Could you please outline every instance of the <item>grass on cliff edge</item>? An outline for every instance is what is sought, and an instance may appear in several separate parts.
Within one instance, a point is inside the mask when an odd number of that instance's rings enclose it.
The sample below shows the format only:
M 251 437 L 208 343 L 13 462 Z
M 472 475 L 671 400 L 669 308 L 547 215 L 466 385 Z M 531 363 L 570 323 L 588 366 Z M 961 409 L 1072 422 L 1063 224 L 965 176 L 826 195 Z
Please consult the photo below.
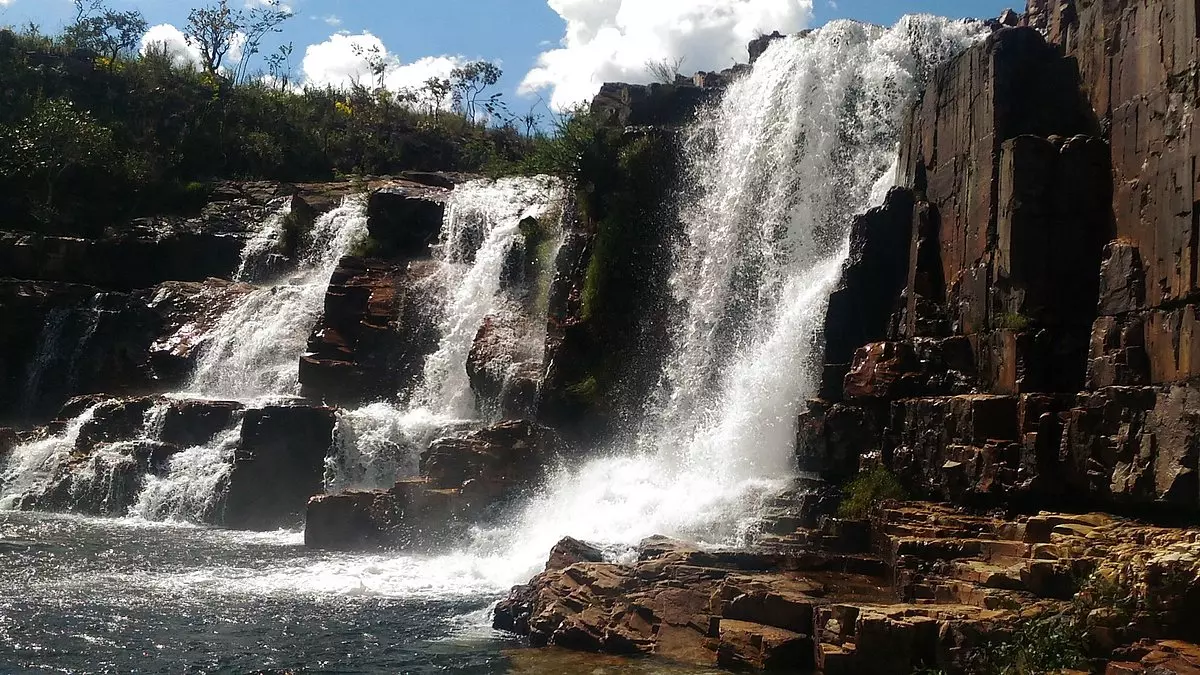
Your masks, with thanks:
M 860 520 L 869 517 L 872 508 L 880 502 L 888 500 L 903 500 L 908 498 L 908 493 L 894 474 L 885 467 L 880 465 L 858 475 L 843 488 L 843 499 L 839 507 L 838 514 L 841 518 Z

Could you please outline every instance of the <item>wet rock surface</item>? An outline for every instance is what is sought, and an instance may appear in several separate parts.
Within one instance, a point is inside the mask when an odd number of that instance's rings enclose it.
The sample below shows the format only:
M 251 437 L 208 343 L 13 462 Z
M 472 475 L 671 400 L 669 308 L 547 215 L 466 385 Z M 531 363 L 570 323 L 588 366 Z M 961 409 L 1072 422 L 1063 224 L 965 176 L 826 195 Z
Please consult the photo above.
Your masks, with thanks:
M 323 491 L 325 460 L 331 441 L 335 420 L 334 411 L 328 408 L 300 406 L 273 406 L 246 411 L 242 424 L 240 442 L 234 458 L 221 515 L 221 523 L 239 529 L 268 530 L 295 526 L 303 520 L 306 505 L 310 497 Z
M 402 480 L 389 490 L 351 491 L 333 495 L 319 495 L 308 501 L 305 535 L 306 545 L 312 548 L 345 549 L 384 547 L 421 551 L 447 547 L 468 527 L 493 517 L 503 505 L 540 484 L 557 459 L 570 449 L 552 430 L 523 419 L 500 423 L 465 435 L 437 439 L 421 456 L 419 477 Z
M 334 272 L 325 296 L 324 313 L 309 338 L 308 351 L 300 358 L 299 377 L 305 395 L 332 404 L 349 405 L 392 397 L 408 383 L 418 379 L 426 356 L 436 350 L 438 338 L 436 327 L 428 317 L 437 313 L 436 303 L 439 265 L 431 261 L 386 262 L 378 259 L 344 258 Z

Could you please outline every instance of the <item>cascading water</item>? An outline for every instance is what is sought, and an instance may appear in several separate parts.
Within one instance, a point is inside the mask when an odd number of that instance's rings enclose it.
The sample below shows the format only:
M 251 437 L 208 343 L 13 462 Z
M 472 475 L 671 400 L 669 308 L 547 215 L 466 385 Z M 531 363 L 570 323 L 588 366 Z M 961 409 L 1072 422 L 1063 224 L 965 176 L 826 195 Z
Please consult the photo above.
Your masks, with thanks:
M 451 279 L 446 285 L 452 291 L 441 325 L 442 338 L 438 350 L 426 360 L 423 383 L 418 398 L 424 405 L 442 414 L 469 418 L 477 415 L 474 397 L 466 373 L 467 356 L 478 329 L 488 315 L 505 309 L 501 289 L 501 278 L 506 259 L 518 240 L 523 241 L 520 225 L 527 218 L 546 218 L 552 209 L 560 206 L 564 197 L 562 185 L 547 176 L 529 179 L 502 179 L 494 183 L 483 181 L 461 185 L 450 197 L 442 239 L 440 256 Z
M 833 23 L 808 35 L 775 41 L 747 76 L 732 84 L 719 104 L 701 114 L 684 141 L 687 198 L 681 217 L 685 236 L 677 251 L 671 287 L 682 308 L 674 320 L 673 351 L 664 367 L 656 409 L 636 443 L 637 452 L 596 460 L 557 481 L 516 520 L 520 533 L 503 535 L 524 544 L 510 555 L 534 566 L 559 537 L 569 535 L 603 543 L 632 543 L 653 533 L 683 536 L 711 544 L 737 544 L 752 524 L 762 498 L 773 493 L 792 474 L 796 416 L 805 397 L 813 393 L 824 311 L 847 251 L 848 226 L 853 216 L 872 206 L 879 182 L 889 182 L 903 115 L 933 67 L 982 36 L 982 26 L 913 15 L 890 29 L 845 21 Z
M 419 574 L 428 585 L 502 588 L 524 580 L 539 568 L 552 545 L 565 535 L 620 549 L 654 533 L 679 536 L 714 546 L 739 544 L 752 532 L 761 505 L 788 483 L 793 473 L 796 416 L 804 399 L 813 393 L 825 309 L 848 251 L 847 234 L 852 217 L 879 201 L 894 178 L 894 162 L 903 114 L 934 67 L 984 36 L 983 25 L 911 15 L 890 29 L 845 21 L 833 23 L 806 36 L 776 40 L 748 74 L 730 86 L 720 103 L 702 113 L 684 141 L 686 207 L 680 213 L 685 236 L 677 251 L 671 286 L 681 308 L 674 318 L 673 350 L 663 369 L 655 408 L 631 448 L 619 448 L 574 470 L 564 470 L 526 508 L 500 527 L 478 531 L 459 554 L 433 560 L 398 559 L 389 567 L 376 562 L 368 576 L 375 587 L 403 592 Z M 322 579 L 351 570 L 308 569 Z
M 327 283 L 339 260 L 367 235 L 365 197 L 353 196 L 317 220 L 304 251 L 297 275 L 286 283 L 252 291 L 215 325 L 187 392 L 178 395 L 250 401 L 298 395 L 297 362 L 322 309 Z M 97 449 L 88 463 L 79 464 L 73 454 L 80 429 L 90 420 L 94 407 L 68 423 L 65 430 L 49 438 L 17 447 L 3 475 L 1 508 L 11 508 L 25 500 L 63 485 L 77 491 L 81 486 L 107 481 L 130 469 L 136 442 Z M 150 519 L 204 520 L 213 513 L 232 464 L 241 424 L 235 424 L 204 446 L 189 448 L 170 459 L 163 473 L 147 475 L 129 514 Z M 254 241 L 270 239 L 272 231 L 282 225 L 283 213 L 278 211 L 265 222 L 260 233 L 243 254 L 242 270 L 266 251 L 266 243 L 256 247 Z M 147 416 L 142 432 L 143 440 L 156 441 L 156 425 L 161 423 L 160 417 Z M 154 406 L 161 414 L 167 403 Z
M 243 248 L 238 269 L 233 276 L 235 280 L 247 282 L 260 281 L 269 275 L 273 267 L 272 260 L 280 255 L 279 251 L 282 247 L 286 228 L 291 211 L 291 204 L 285 204 L 264 220 L 259 229 Z
M 352 488 L 389 488 L 400 478 L 416 474 L 419 455 L 435 437 L 470 428 L 480 416 L 466 370 L 466 362 L 476 334 L 486 317 L 499 313 L 520 314 L 519 301 L 506 293 L 502 283 L 506 266 L 515 247 L 526 245 L 521 223 L 552 221 L 557 230 L 565 189 L 557 179 L 542 177 L 473 181 L 457 186 L 449 197 L 437 254 L 443 270 L 437 287 L 446 291 L 439 323 L 441 336 L 437 350 L 426 359 L 422 379 L 408 397 L 411 404 L 398 408 L 384 402 L 339 414 L 334 453 L 327 462 L 326 488 L 334 492 Z M 528 318 L 534 324 L 544 324 L 544 316 Z
M 25 444 L 14 452 L 0 476 L 0 509 L 10 509 L 15 507 L 23 496 L 45 486 L 53 476 L 53 472 L 60 466 L 65 465 L 74 449 L 83 428 L 94 416 L 99 404 L 90 406 L 81 414 L 70 421 L 62 432 L 44 439 Z
M 555 540 L 566 534 L 606 544 L 629 544 L 654 533 L 688 536 L 710 544 L 735 544 L 754 520 L 757 505 L 791 475 L 795 415 L 803 398 L 810 393 L 825 304 L 845 254 L 847 225 L 854 214 L 866 209 L 888 180 L 902 113 L 933 66 L 979 37 L 979 26 L 926 17 L 907 17 L 892 29 L 838 21 L 807 36 L 777 40 L 746 76 L 731 85 L 720 103 L 703 112 L 684 140 L 686 206 L 681 214 L 684 235 L 670 284 L 681 308 L 674 320 L 672 355 L 664 365 L 655 409 L 631 448 L 619 448 L 572 471 L 565 471 L 504 528 L 481 531 L 456 560 L 431 563 L 445 570 L 482 569 L 500 585 L 515 581 L 537 565 Z M 544 217 L 561 198 L 561 186 L 547 178 L 464 184 L 451 197 L 439 252 L 448 282 L 440 348 L 427 360 L 423 380 L 404 411 L 380 404 L 343 414 L 339 423 L 340 451 L 330 460 L 330 488 L 382 487 L 415 469 L 416 455 L 432 435 L 477 414 L 463 364 L 482 319 L 509 306 L 502 288 L 503 269 L 527 216 Z M 325 283 L 341 255 L 364 234 L 363 200 L 352 198 L 318 222 L 303 271 L 290 284 L 255 292 L 219 323 L 191 388 L 208 396 L 245 399 L 296 392 L 295 360 L 320 309 Z M 203 507 L 203 498 L 175 498 L 193 487 L 218 484 L 228 459 L 227 438 L 209 447 L 189 450 L 172 461 L 172 472 L 148 485 L 135 511 L 148 517 L 164 517 Z
M 241 436 L 241 424 L 237 423 L 221 433 L 208 444 L 184 450 L 170 459 L 164 473 L 147 477 L 136 502 L 129 511 L 130 516 L 154 521 L 162 520 L 202 522 L 216 512 L 224 485 L 232 469 L 232 462 Z
M 466 669 L 464 656 L 499 651 L 494 638 L 455 643 L 453 615 L 486 621 L 486 603 L 539 570 L 550 547 L 564 535 L 588 540 L 619 556 L 647 534 L 677 535 L 715 546 L 740 543 L 754 525 L 758 505 L 792 475 L 795 414 L 812 390 L 825 305 L 845 256 L 848 219 L 877 201 L 888 181 L 901 115 L 932 66 L 981 37 L 981 27 L 929 17 L 907 17 L 890 30 L 839 21 L 802 38 L 780 39 L 685 135 L 682 235 L 671 283 L 679 308 L 672 318 L 671 347 L 648 418 L 632 443 L 562 472 L 506 524 L 474 531 L 458 552 L 444 556 L 320 553 L 299 549 L 295 533 L 250 534 L 122 520 L 90 521 L 0 513 L 15 564 L 0 565 L 0 644 L 17 645 L 27 663 L 67 671 L 103 664 L 119 670 L 143 669 L 148 658 L 171 670 L 284 670 L 314 663 L 344 663 L 349 649 L 386 672 Z M 520 217 L 543 197 L 509 209 L 502 194 L 491 196 L 490 214 L 468 223 L 465 208 L 451 208 L 441 251 L 452 290 L 442 320 L 443 340 L 405 410 L 379 403 L 340 415 L 341 461 L 330 461 L 330 487 L 383 487 L 414 467 L 425 434 L 442 424 L 473 416 L 462 366 L 482 318 L 511 308 L 502 279 L 507 254 L 520 240 Z M 221 324 L 207 372 L 197 375 L 195 389 L 216 397 L 282 396 L 296 391 L 290 371 L 320 307 L 320 292 L 300 293 L 307 286 L 322 289 L 340 243 L 314 256 L 292 285 L 257 292 Z M 236 424 L 208 445 L 177 453 L 167 472 L 147 480 L 133 513 L 148 518 L 187 518 L 209 507 L 239 432 Z M 30 490 L 49 471 L 71 466 L 70 455 L 95 408 L 69 423 L 61 436 L 20 446 L 9 459 L 0 505 Z M 360 206 L 345 205 L 319 229 L 343 244 L 360 229 Z M 158 438 L 153 412 L 146 421 L 146 439 Z M 507 667 L 491 662 L 479 672 Z M 222 368 L 239 374 L 222 380 Z
M 258 290 L 250 294 L 220 320 L 214 328 L 196 369 L 190 388 L 191 392 L 207 397 L 243 400 L 299 394 L 297 360 L 306 348 L 308 336 L 319 317 L 329 279 L 340 259 L 367 235 L 365 197 L 354 196 L 348 198 L 337 208 L 317 220 L 302 259 L 301 270 L 287 283 Z

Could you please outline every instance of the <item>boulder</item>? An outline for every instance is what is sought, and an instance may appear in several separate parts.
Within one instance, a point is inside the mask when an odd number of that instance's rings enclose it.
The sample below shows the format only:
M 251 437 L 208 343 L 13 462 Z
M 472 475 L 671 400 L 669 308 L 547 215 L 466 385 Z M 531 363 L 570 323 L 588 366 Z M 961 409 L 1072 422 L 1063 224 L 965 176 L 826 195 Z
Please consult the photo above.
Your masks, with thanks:
M 158 315 L 158 332 L 148 351 L 149 368 L 162 388 L 182 386 L 191 375 L 202 347 L 221 318 L 234 307 L 236 303 L 254 290 L 251 285 L 210 278 L 199 282 L 186 282 L 168 281 L 146 292 L 142 296 L 148 307 Z
M 568 536 L 555 545 L 551 550 L 545 571 L 563 570 L 577 563 L 588 562 L 602 562 L 606 558 L 600 549 Z
M 305 397 L 341 405 L 354 405 L 369 401 L 393 398 L 405 384 L 418 380 L 426 356 L 436 350 L 439 337 L 435 320 L 439 264 L 429 261 L 389 263 L 373 259 L 347 257 L 340 261 L 332 276 L 326 294 L 323 314 L 310 335 L 307 352 L 300 358 L 299 377 Z
M 499 486 L 506 491 L 529 487 L 543 479 L 554 458 L 565 449 L 562 442 L 552 430 L 524 420 L 501 423 L 460 438 L 444 438 L 433 442 L 428 450 L 421 455 L 421 473 L 428 477 L 431 487 L 445 489 L 460 489 L 469 481 L 477 481 L 483 484 Z
M 267 530 L 297 525 L 302 521 L 309 498 L 323 491 L 325 458 L 330 448 L 335 421 L 334 411 L 328 408 L 299 406 L 270 406 L 260 409 L 247 410 L 243 418 L 240 442 L 229 477 L 229 488 L 225 496 L 220 518 L 222 524 L 235 529 Z
M 467 359 L 466 368 L 480 411 L 489 415 L 497 415 L 502 419 L 514 419 L 529 418 L 535 412 L 543 368 L 541 360 L 544 346 L 539 339 L 542 334 L 531 318 L 512 313 L 488 315 L 478 330 Z
M 402 480 L 389 490 L 351 491 L 334 495 L 316 495 L 308 501 L 305 528 L 305 546 L 316 549 L 353 550 L 388 548 L 414 553 L 428 553 L 442 551 L 452 548 L 467 535 L 468 528 L 483 519 L 495 496 L 493 492 L 476 488 L 478 481 L 470 481 L 461 489 L 437 488 L 424 479 Z
M 775 40 L 785 39 L 784 35 L 777 31 L 775 31 L 770 34 L 761 35 L 750 42 L 748 46 L 749 63 L 754 64 Z
M 415 190 L 405 186 L 389 186 L 372 191 L 368 197 L 367 212 L 369 234 L 378 249 L 371 254 L 381 258 L 396 259 L 427 258 L 441 231 L 445 212 L 444 191 L 432 191 L 428 189 Z

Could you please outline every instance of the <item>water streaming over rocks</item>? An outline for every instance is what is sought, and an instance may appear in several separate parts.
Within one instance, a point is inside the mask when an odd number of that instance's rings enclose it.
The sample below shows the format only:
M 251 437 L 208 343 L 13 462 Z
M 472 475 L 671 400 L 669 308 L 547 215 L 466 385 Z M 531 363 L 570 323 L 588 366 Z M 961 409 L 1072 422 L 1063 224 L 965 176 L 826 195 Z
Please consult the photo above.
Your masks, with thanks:
M 444 267 L 439 285 L 447 293 L 438 322 L 441 336 L 437 350 L 426 359 L 422 378 L 410 394 L 407 407 L 381 403 L 339 414 L 334 453 L 328 461 L 326 485 L 332 492 L 352 488 L 389 488 L 400 478 L 416 475 L 419 454 L 437 437 L 476 426 L 481 418 L 465 367 L 472 344 L 486 317 L 499 313 L 519 314 L 518 300 L 503 289 L 504 271 L 515 247 L 526 243 L 520 227 L 534 219 L 558 229 L 565 189 L 559 180 L 543 177 L 472 181 L 458 186 L 450 195 L 436 256 Z M 544 329 L 545 314 L 528 319 Z
M 339 259 L 366 236 L 366 198 L 354 195 L 316 221 L 296 276 L 278 285 L 260 288 L 244 297 L 213 328 L 185 396 L 254 402 L 298 395 L 297 360 L 306 347 L 308 335 L 320 314 L 328 281 Z M 139 442 L 109 445 L 82 464 L 73 455 L 79 432 L 94 412 L 94 406 L 70 422 L 64 430 L 48 438 L 16 448 L 0 483 L 0 497 L 9 508 L 67 486 L 75 492 L 83 491 L 79 484 L 109 481 L 132 472 L 129 464 L 136 461 L 132 454 Z M 125 515 L 125 508 L 116 506 L 120 502 L 136 502 L 129 514 L 151 519 L 174 519 L 200 522 L 213 517 L 231 467 L 240 429 L 236 423 L 208 444 L 187 449 L 170 459 L 162 472 L 148 475 L 136 499 L 113 500 L 112 515 Z M 141 441 L 155 441 L 160 418 L 146 417 Z M 269 232 L 283 216 L 279 212 L 269 217 L 263 229 Z M 243 263 L 262 253 L 251 244 L 243 255 Z M 159 415 L 167 404 L 153 406 Z
M 889 28 L 838 21 L 809 35 L 775 41 L 749 74 L 732 85 L 719 103 L 701 113 L 685 142 L 687 204 L 681 215 L 686 237 L 677 250 L 672 288 L 681 308 L 675 318 L 672 355 L 663 368 L 656 409 L 633 443 L 558 476 L 520 512 L 496 528 L 476 531 L 470 544 L 434 570 L 475 569 L 499 587 L 523 581 L 543 565 L 546 553 L 563 535 L 619 547 L 655 534 L 680 536 L 711 545 L 741 544 L 754 526 L 759 507 L 792 477 L 796 416 L 805 397 L 813 394 L 825 308 L 846 254 L 850 218 L 874 205 L 889 184 L 903 113 L 935 66 L 983 36 L 980 25 L 914 15 Z
M 260 289 L 242 299 L 214 328 L 198 365 L 189 390 L 208 397 L 242 400 L 299 394 L 297 360 L 306 348 L 309 333 L 319 318 L 328 282 L 340 259 L 367 236 L 365 197 L 353 196 L 347 198 L 340 206 L 317 220 L 303 253 L 300 269 L 294 277 L 277 285 Z
M 125 571 L 102 575 L 109 583 L 141 585 L 157 597 L 229 598 L 338 596 L 407 598 L 447 604 L 446 615 L 482 609 L 488 600 L 537 572 L 554 542 L 567 535 L 606 545 L 615 555 L 649 534 L 681 535 L 709 545 L 737 544 L 752 530 L 757 510 L 791 476 L 796 413 L 812 390 L 825 306 L 846 254 L 849 218 L 871 206 L 888 183 L 903 111 L 932 67 L 979 37 L 979 27 L 930 17 L 907 17 L 891 29 L 838 21 L 807 36 L 778 40 L 686 133 L 682 231 L 671 286 L 679 306 L 651 414 L 632 442 L 560 474 L 506 522 L 475 530 L 457 551 L 443 556 L 292 554 L 289 541 L 210 547 L 209 534 L 168 534 L 206 553 L 199 564 L 178 560 L 143 576 Z M 429 438 L 478 415 L 464 367 L 473 338 L 485 318 L 510 306 L 501 281 L 506 259 L 521 235 L 525 216 L 546 216 L 562 198 L 561 186 L 547 180 L 520 180 L 461 185 L 452 196 L 439 253 L 452 283 L 441 321 L 442 339 L 407 407 L 379 404 L 341 413 L 326 476 L 329 488 L 383 487 L 411 471 Z M 363 204 L 353 199 L 321 220 L 305 269 L 289 284 L 257 291 L 221 321 L 191 387 L 204 395 L 247 399 L 296 393 L 295 360 L 320 309 L 325 280 L 340 256 L 364 231 Z M 169 472 L 147 483 L 134 512 L 145 518 L 170 518 L 203 510 L 229 459 L 232 429 L 209 447 L 189 449 L 171 459 Z M 18 448 L 5 472 L 4 499 L 23 492 L 74 443 L 87 413 L 57 437 Z M 21 532 L 44 527 L 18 523 Z

